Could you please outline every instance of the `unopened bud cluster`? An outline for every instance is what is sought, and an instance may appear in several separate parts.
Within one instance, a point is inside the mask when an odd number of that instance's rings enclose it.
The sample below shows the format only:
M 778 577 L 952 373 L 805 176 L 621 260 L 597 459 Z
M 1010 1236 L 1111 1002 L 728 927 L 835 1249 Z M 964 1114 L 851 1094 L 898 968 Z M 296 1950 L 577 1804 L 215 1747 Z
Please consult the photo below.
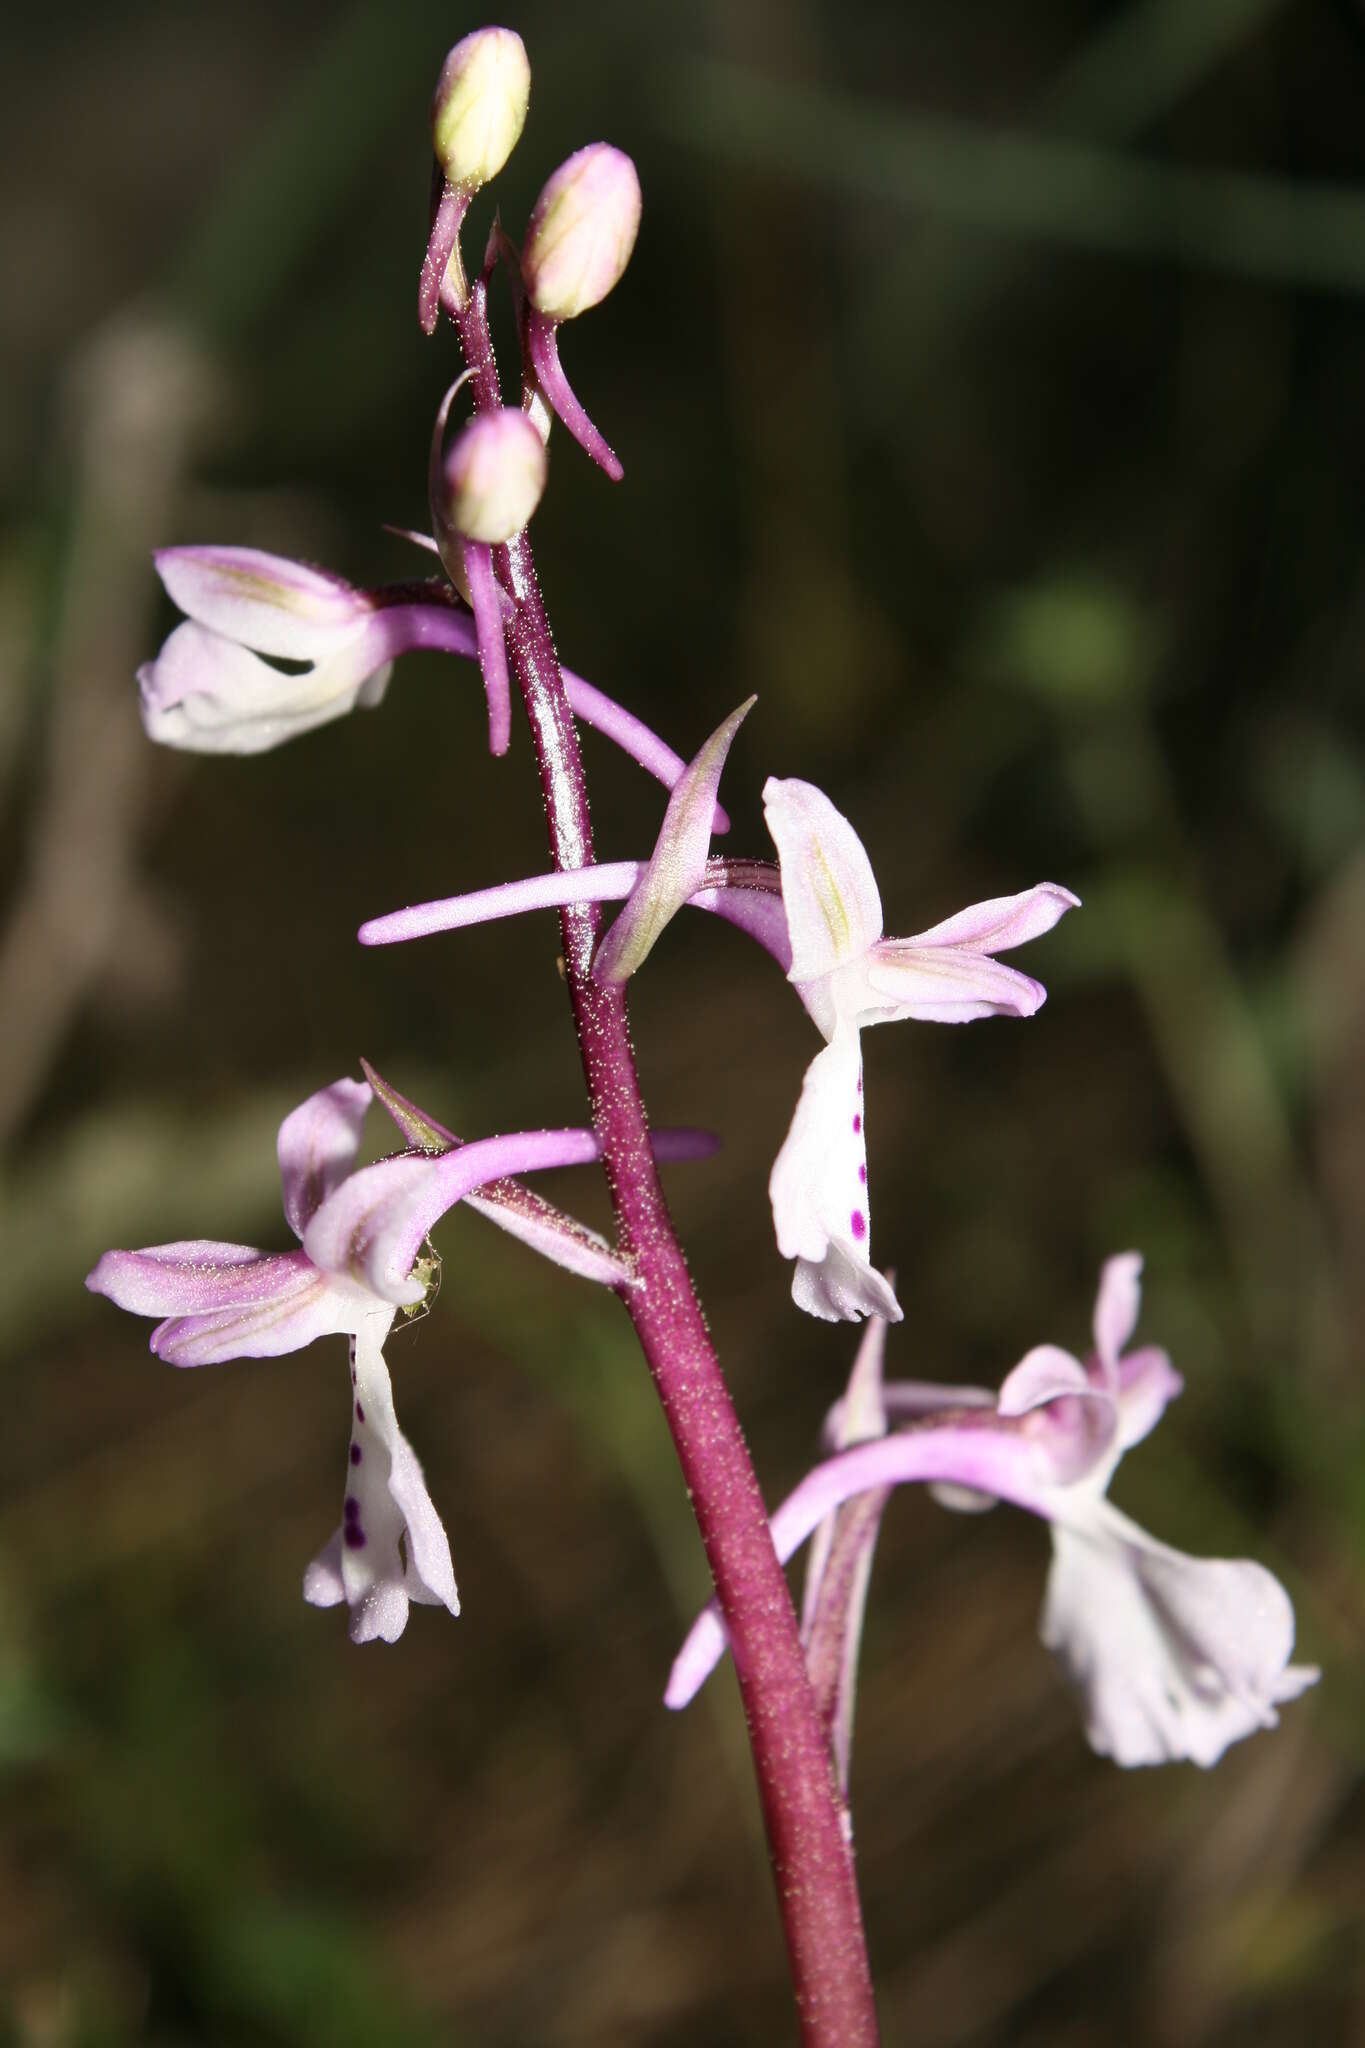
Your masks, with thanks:
M 623 466 L 572 390 L 559 359 L 556 329 L 601 302 L 617 285 L 631 258 L 643 209 L 639 179 L 629 156 L 603 141 L 578 150 L 552 173 L 534 206 L 520 257 L 505 235 L 497 232 L 491 246 L 520 268 L 524 408 L 543 442 L 554 416 L 610 478 L 620 481 Z M 448 52 L 431 109 L 433 142 L 439 179 L 418 293 L 418 319 L 425 333 L 434 333 L 442 307 L 457 321 L 468 307 L 470 294 L 460 252 L 460 231 L 472 196 L 502 169 L 521 134 L 529 107 L 530 69 L 522 39 L 512 30 L 490 26 L 467 35 Z M 451 471 L 468 459 L 469 479 L 432 475 L 433 513 L 443 560 L 460 588 L 463 558 L 445 547 L 441 529 L 482 545 L 510 538 L 529 517 L 545 481 L 508 430 L 451 452 Z M 495 489 L 487 465 L 506 460 L 512 472 L 505 493 Z

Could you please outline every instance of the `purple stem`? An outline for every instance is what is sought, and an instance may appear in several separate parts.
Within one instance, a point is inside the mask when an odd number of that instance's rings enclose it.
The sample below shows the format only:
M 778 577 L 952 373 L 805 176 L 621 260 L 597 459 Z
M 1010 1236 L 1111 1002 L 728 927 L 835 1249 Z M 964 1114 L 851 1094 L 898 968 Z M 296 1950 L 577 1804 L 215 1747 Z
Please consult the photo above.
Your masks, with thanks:
M 625 986 L 598 984 L 589 971 L 603 916 L 599 905 L 568 905 L 560 913 L 565 970 L 596 1129 L 599 1135 L 621 1249 L 633 1259 L 639 1284 L 622 1294 L 661 1399 L 733 1646 L 805 2048 L 875 2048 L 878 2031 L 855 1878 L 830 1756 L 805 1668 L 794 1609 L 769 1533 L 764 1501 L 657 1177 L 629 1034 Z M 591 866 L 594 858 L 587 794 L 576 732 L 539 589 L 529 542 L 524 534 L 495 550 L 496 571 L 518 608 L 509 630 L 509 653 L 532 729 L 554 863 L 559 870 Z M 502 404 L 487 322 L 485 285 L 478 281 L 456 319 L 479 410 Z

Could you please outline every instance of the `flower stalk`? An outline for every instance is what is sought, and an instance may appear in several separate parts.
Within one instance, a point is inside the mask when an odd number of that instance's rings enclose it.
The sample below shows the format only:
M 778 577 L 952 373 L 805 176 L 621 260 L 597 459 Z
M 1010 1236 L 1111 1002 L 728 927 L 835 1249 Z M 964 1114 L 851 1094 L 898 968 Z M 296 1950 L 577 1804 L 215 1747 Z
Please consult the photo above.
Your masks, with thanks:
M 762 1495 L 659 1183 L 629 1034 L 625 986 L 596 980 L 590 971 L 603 920 L 599 903 L 578 901 L 559 910 L 565 974 L 621 1250 L 631 1259 L 638 1285 L 622 1293 L 665 1412 L 733 1646 L 805 2048 L 872 2048 L 878 2032 L 855 1877 L 829 1750 L 808 1679 L 794 1608 L 770 1537 Z M 555 869 L 563 871 L 592 866 L 594 853 L 586 783 L 574 724 L 526 534 L 494 548 L 495 571 L 514 608 L 507 626 L 509 663 L 531 725 Z M 503 406 L 487 322 L 485 282 L 480 278 L 454 316 L 479 414 Z

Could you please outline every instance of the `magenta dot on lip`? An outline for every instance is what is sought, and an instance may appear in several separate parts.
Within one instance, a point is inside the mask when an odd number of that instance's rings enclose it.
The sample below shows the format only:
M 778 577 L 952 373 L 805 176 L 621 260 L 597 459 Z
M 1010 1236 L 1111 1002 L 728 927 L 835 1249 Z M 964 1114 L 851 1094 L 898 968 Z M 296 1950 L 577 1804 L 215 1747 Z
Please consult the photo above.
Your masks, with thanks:
M 362 1423 L 365 1421 L 364 1409 L 358 1400 L 355 1405 L 355 1411 L 356 1419 Z
M 347 1523 L 352 1523 L 357 1520 L 360 1511 L 358 1499 L 347 1496 L 344 1502 L 344 1517 Z
M 344 1542 L 348 1548 L 357 1549 L 365 1546 L 367 1540 L 365 1534 L 358 1524 L 352 1523 L 344 1529 Z
M 861 1183 L 867 1184 L 868 1170 L 865 1162 L 859 1165 L 859 1178 Z
M 852 1127 L 855 1134 L 861 1132 L 861 1114 L 854 1114 Z
M 860 1240 L 866 1236 L 867 1225 L 863 1212 L 859 1209 L 853 1209 L 851 1216 L 851 1227 L 854 1238 Z
M 362 1451 L 361 1446 L 357 1443 L 352 1443 L 350 1447 L 350 1461 L 352 1465 L 357 1465 L 361 1462 L 362 1456 Z

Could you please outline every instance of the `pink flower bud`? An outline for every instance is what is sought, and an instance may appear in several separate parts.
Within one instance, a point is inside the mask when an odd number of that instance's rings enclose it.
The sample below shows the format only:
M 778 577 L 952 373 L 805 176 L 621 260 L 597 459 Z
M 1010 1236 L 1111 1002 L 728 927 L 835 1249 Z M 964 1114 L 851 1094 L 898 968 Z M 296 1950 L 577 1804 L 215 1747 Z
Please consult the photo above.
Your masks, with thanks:
M 533 209 L 522 254 L 522 272 L 528 296 L 536 309 L 556 321 L 571 319 L 600 302 L 621 279 L 633 249 L 641 216 L 641 190 L 634 164 L 628 156 L 606 143 L 596 143 L 578 151 L 550 176 Z
M 528 418 L 518 410 L 505 407 L 498 412 L 478 416 L 467 424 L 452 444 L 444 463 L 445 505 L 441 508 L 452 529 L 468 540 L 485 543 L 506 542 L 527 524 L 543 493 L 548 468 L 544 442 Z
M 529 102 L 530 68 L 522 38 L 510 29 L 491 27 L 472 32 L 455 45 L 446 57 L 433 101 L 432 118 L 434 152 L 449 183 L 469 193 L 491 180 L 507 161 L 523 130 Z

